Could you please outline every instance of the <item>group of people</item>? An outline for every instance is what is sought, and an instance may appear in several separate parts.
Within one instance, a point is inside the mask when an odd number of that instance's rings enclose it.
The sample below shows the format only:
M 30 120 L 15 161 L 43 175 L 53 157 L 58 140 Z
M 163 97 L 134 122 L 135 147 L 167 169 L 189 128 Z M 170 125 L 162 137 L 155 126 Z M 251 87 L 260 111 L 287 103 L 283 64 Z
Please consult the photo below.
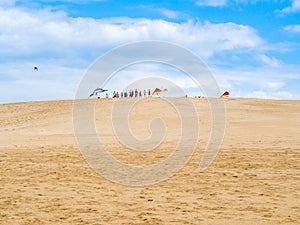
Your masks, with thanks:
M 112 97 L 113 98 L 126 98 L 130 97 L 131 98 L 136 97 L 134 98 L 141 97 L 150 97 L 151 95 L 151 91 L 150 89 L 146 90 L 140 90 L 136 89 L 134 90 L 130 90 L 127 92 L 128 91 L 119 92 L 121 93 L 114 91 Z M 109 96 L 107 92 L 106 94 L 106 98 L 109 98 Z

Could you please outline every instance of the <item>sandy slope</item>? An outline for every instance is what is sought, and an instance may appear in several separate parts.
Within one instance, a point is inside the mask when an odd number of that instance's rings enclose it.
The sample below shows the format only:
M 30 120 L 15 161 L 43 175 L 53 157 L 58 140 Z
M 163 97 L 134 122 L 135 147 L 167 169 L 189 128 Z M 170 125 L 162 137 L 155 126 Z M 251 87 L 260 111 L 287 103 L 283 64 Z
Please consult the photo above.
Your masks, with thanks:
M 215 160 L 207 170 L 201 173 L 197 169 L 208 140 L 211 125 L 209 108 L 205 99 L 192 99 L 199 115 L 200 135 L 196 150 L 188 164 L 181 170 L 168 180 L 151 186 L 141 187 L 132 187 L 114 183 L 102 177 L 89 167 L 78 149 L 73 132 L 72 115 L 72 101 L 58 101 L 6 104 L 0 107 L 0 224 L 300 224 L 300 101 L 285 101 L 246 99 L 226 99 L 227 120 L 227 125 L 223 144 Z M 167 126 L 168 130 L 163 144 L 152 152 L 140 152 L 132 151 L 121 145 L 113 134 L 111 122 L 111 109 L 116 100 L 125 105 L 131 103 L 130 99 L 124 100 L 103 99 L 97 100 L 96 111 L 96 121 L 99 137 L 111 154 L 120 161 L 136 165 L 149 165 L 164 160 L 176 147 L 180 133 L 180 121 L 175 110 L 160 99 L 146 99 L 135 105 L 129 117 L 130 125 L 137 138 L 147 138 L 150 134 L 148 128 L 149 121 L 155 116 L 162 118 Z

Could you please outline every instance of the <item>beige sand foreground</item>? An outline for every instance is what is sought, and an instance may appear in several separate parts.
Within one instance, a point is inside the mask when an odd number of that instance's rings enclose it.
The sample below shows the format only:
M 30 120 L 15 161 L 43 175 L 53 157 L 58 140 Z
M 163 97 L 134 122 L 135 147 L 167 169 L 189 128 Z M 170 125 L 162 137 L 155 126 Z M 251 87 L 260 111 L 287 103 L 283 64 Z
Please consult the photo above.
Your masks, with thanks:
M 104 178 L 91 169 L 83 158 L 77 146 L 73 132 L 72 113 L 72 101 L 56 101 L 8 104 L 0 105 L 0 224 L 300 224 L 300 101 L 284 101 L 249 99 L 226 99 L 227 122 L 223 144 L 215 160 L 205 172 L 199 172 L 198 167 L 208 140 L 210 129 L 210 111 L 205 99 L 192 99 L 199 115 L 200 137 L 196 150 L 188 164 L 181 170 L 168 180 L 151 186 L 141 187 L 131 187 L 112 182 Z M 129 117 L 132 129 L 138 138 L 145 138 L 149 135 L 148 124 L 153 116 L 161 117 L 168 126 L 165 142 L 153 152 L 135 152 L 123 147 L 114 137 L 111 122 L 111 107 L 115 101 L 120 101 L 124 104 L 130 104 L 131 99 L 97 99 L 96 120 L 100 138 L 114 157 L 129 164 L 140 165 L 149 165 L 165 159 L 175 149 L 180 131 L 180 121 L 175 110 L 159 98 L 144 100 L 137 104 Z

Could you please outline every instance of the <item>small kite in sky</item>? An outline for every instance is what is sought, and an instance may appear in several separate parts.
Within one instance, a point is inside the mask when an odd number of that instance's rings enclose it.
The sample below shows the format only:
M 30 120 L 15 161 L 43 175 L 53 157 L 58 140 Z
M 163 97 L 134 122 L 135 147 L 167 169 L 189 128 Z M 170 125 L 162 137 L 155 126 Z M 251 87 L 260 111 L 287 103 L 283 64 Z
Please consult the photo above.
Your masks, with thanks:
M 101 88 L 97 88 L 90 94 L 89 98 L 98 94 L 99 93 L 105 92 L 109 90 Z
M 162 89 L 156 88 L 153 92 L 151 96 L 158 95 L 160 93 L 165 92 L 168 90 L 166 89 Z
M 38 71 L 38 67 L 35 66 L 34 69 L 34 71 Z

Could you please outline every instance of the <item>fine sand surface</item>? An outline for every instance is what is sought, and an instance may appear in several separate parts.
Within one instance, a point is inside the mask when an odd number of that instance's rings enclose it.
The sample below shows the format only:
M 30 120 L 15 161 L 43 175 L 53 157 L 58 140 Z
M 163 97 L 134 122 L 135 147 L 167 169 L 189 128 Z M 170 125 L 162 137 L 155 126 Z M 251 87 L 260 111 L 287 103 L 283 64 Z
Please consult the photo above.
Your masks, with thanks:
M 226 126 L 223 143 L 217 156 L 207 170 L 200 172 L 198 168 L 209 138 L 211 129 L 211 113 L 206 99 L 191 99 L 198 113 L 200 132 L 196 149 L 188 163 L 170 179 L 153 185 L 140 187 L 127 186 L 113 182 L 96 173 L 85 161 L 77 145 L 73 130 L 72 113 L 73 101 L 30 102 L 0 105 L 0 224 L 300 224 L 300 101 L 285 101 L 250 99 L 225 99 L 226 111 Z M 147 139 L 150 135 L 149 122 L 156 117 L 162 118 L 167 128 L 163 143 L 152 151 L 143 152 L 131 150 L 120 143 L 114 134 L 112 124 L 112 108 L 115 103 L 127 105 L 132 103 L 134 99 L 96 99 L 95 118 L 99 138 L 106 148 L 116 159 L 130 165 L 145 166 L 159 163 L 166 159 L 176 148 L 181 132 L 181 121 L 175 109 L 161 98 L 148 98 L 136 103 L 128 116 L 130 127 L 134 135 L 139 139 Z M 113 114 L 116 118 L 123 113 L 117 112 Z M 184 104 L 184 100 L 178 99 L 178 104 Z

